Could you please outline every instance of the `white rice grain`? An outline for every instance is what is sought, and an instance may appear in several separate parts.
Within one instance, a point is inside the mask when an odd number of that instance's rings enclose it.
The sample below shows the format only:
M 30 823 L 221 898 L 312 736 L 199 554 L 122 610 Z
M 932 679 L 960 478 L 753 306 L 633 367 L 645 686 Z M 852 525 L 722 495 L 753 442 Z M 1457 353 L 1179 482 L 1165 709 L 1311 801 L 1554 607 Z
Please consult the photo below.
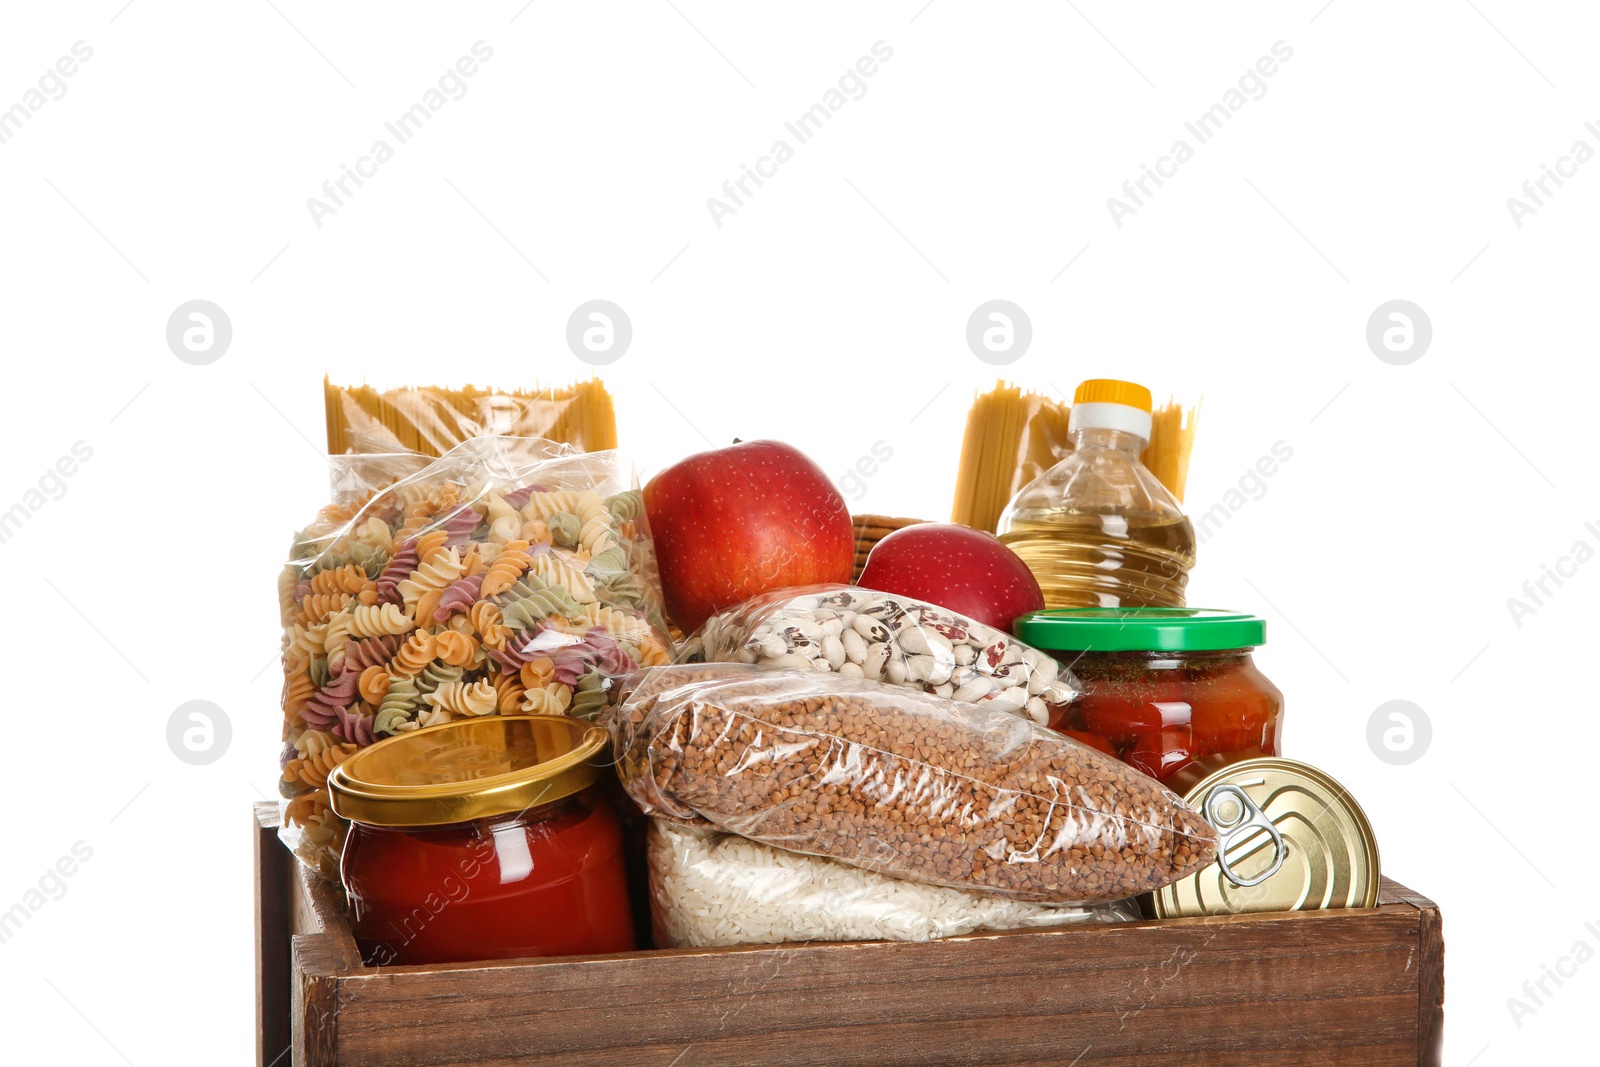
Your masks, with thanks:
M 977 932 L 1135 919 L 1141 917 L 1131 900 L 1089 907 L 1038 904 L 901 880 L 827 859 L 780 850 L 733 835 L 651 820 L 648 851 L 653 920 L 657 947 L 704 947 L 808 941 L 921 941 Z

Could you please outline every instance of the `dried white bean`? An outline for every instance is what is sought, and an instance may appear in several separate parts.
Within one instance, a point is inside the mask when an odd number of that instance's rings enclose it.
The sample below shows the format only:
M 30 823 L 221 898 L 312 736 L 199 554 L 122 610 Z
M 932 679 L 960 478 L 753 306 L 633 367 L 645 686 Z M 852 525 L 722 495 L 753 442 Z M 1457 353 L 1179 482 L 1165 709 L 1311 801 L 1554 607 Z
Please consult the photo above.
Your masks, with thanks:
M 1077 698 L 1078 694 L 1074 689 L 1058 680 L 1045 688 L 1039 695 L 1043 699 L 1048 703 L 1068 703 Z
M 821 644 L 821 655 L 836 671 L 846 662 L 846 653 L 842 643 L 837 636 L 823 636 Z
M 890 652 L 886 643 L 875 643 L 870 645 L 865 659 L 862 665 L 865 677 L 875 680 L 881 680 L 884 676 L 890 657 Z
M 913 655 L 927 654 L 932 651 L 925 631 L 918 627 L 912 626 L 902 631 L 900 635 L 901 648 Z
M 1002 638 L 987 645 L 978 652 L 977 664 L 986 671 L 992 671 L 1001 665 L 1009 642 Z
M 908 680 L 918 682 L 928 682 L 931 678 L 938 665 L 933 657 L 925 655 L 912 655 L 906 661 L 907 676 Z
M 1024 687 L 1010 687 L 1000 690 L 986 698 L 983 703 L 992 703 L 1014 712 L 1019 711 L 1024 707 L 1029 699 Z
M 853 629 L 870 643 L 886 643 L 890 637 L 890 631 L 882 622 L 864 614 L 858 616 L 853 624 Z
M 1034 695 L 1040 695 L 1050 688 L 1059 675 L 1060 664 L 1052 657 L 1039 653 L 1037 661 L 1030 660 L 1031 671 L 1028 684 L 1030 693 Z
M 986 677 L 979 676 L 973 678 L 954 690 L 954 699 L 964 702 L 973 703 L 988 695 L 993 690 L 993 683 Z

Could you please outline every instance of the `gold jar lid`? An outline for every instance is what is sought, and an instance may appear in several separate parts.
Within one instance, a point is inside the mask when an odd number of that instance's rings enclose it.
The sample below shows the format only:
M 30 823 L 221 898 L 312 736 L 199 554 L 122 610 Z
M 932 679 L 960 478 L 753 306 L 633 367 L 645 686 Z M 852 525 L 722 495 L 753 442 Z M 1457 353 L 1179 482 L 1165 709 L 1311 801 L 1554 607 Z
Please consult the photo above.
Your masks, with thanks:
M 579 792 L 597 780 L 604 767 L 595 761 L 610 744 L 606 731 L 582 720 L 556 715 L 494 716 L 455 721 L 397 735 L 360 750 L 333 769 L 328 778 L 331 807 L 337 815 L 355 822 L 388 827 L 435 826 L 523 811 Z
M 1375 907 L 1380 889 L 1380 861 L 1374 834 L 1364 812 L 1345 788 L 1321 770 L 1295 761 L 1272 756 L 1239 761 L 1207 774 L 1184 792 L 1184 800 L 1217 828 L 1221 837 L 1218 861 L 1153 894 L 1153 910 L 1158 918 L 1278 911 Z M 1174 780 L 1178 790 L 1188 784 Z

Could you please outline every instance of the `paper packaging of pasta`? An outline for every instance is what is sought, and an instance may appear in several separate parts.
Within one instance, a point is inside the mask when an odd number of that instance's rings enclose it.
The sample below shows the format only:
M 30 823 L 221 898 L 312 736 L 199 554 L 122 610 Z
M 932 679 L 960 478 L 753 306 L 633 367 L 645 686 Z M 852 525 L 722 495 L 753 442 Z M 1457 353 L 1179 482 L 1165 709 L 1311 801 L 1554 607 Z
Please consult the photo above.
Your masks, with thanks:
M 1213 861 L 1217 833 L 1173 793 L 1116 760 L 1005 710 L 975 706 L 896 686 L 819 671 L 732 665 L 681 665 L 645 669 L 625 682 L 609 718 L 623 786 L 646 814 L 705 824 L 774 847 L 829 858 L 898 878 L 1034 901 L 1083 904 L 1122 899 L 1165 886 Z
M 284 665 L 282 781 L 285 840 L 303 860 L 334 878 L 345 829 L 329 807 L 326 779 L 333 766 L 377 739 L 466 717 L 516 713 L 560 713 L 594 719 L 617 680 L 638 668 L 671 661 L 652 542 L 635 479 L 613 452 L 582 453 L 541 439 L 474 438 L 384 488 L 339 495 L 295 541 L 279 583 Z
M 1076 680 L 1057 660 L 982 622 L 917 599 L 846 585 L 820 585 L 783 590 L 760 596 L 711 617 L 680 650 L 679 662 L 734 662 L 817 670 L 912 687 L 962 702 L 1024 715 L 1043 725 L 1050 720 L 1053 710 L 1074 700 L 1081 692 Z
M 774 848 L 734 835 L 652 819 L 648 834 L 648 859 L 654 940 L 657 947 L 704 947 L 822 941 L 923 941 L 980 932 L 1137 920 L 1142 916 L 1132 900 L 1086 906 L 1041 904 L 905 880 L 823 858 Z

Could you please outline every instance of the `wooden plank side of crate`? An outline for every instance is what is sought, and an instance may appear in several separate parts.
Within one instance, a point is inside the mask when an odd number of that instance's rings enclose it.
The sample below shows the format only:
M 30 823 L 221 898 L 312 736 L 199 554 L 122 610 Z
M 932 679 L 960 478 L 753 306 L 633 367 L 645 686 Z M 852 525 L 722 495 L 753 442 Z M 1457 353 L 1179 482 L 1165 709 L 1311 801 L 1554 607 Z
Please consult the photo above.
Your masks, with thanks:
M 1441 913 L 1433 901 L 1385 877 L 1382 882 L 1380 903 L 1394 902 L 1408 904 L 1418 909 L 1420 926 L 1417 964 L 1419 976 L 1418 1024 L 1419 1042 L 1419 1064 L 1423 1067 L 1438 1067 L 1442 1062 L 1444 988 L 1444 948 Z
M 339 1064 L 338 1027 L 339 984 L 344 977 L 365 970 L 348 924 L 338 890 L 299 863 L 276 837 L 279 815 L 276 803 L 257 803 L 258 848 L 274 851 L 283 865 L 277 887 L 264 878 L 258 880 L 258 899 L 277 893 L 282 903 L 277 919 L 281 932 L 277 946 L 263 946 L 258 957 L 258 982 L 267 968 L 259 961 L 281 951 L 284 975 L 281 985 L 288 1021 L 288 1056 L 279 1052 L 269 1056 L 264 1043 L 258 1047 L 258 1059 L 265 1059 L 266 1067 Z
M 1442 1017 L 1442 942 L 1437 908 L 1430 901 L 1388 880 L 1375 910 L 1224 917 L 974 936 L 931 943 L 828 944 L 646 952 L 600 957 L 394 969 L 362 966 L 336 890 L 289 860 L 286 873 L 294 1063 L 319 1067 L 565 1064 L 730 1064 L 743 1063 L 1006 1064 L 1167 1065 L 1437 1065 Z
M 589 1063 L 661 1065 L 688 1049 L 683 1064 L 875 1062 L 885 1064 L 1062 1062 L 1081 1054 L 1082 1065 L 1172 1062 L 1276 1065 L 1303 1055 L 1309 1063 L 1333 1051 L 1366 1065 L 1417 1065 L 1419 911 L 1400 903 L 1368 911 L 1241 916 L 975 936 L 930 943 L 827 944 L 665 952 L 491 966 L 369 970 L 339 980 L 338 1061 L 342 1065 Z
M 293 857 L 277 840 L 278 806 L 275 802 L 257 803 L 252 811 L 254 836 L 256 975 L 257 1067 L 284 1067 L 291 1034 L 290 987 L 290 936 L 288 912 L 293 895 L 289 893 L 288 879 Z

